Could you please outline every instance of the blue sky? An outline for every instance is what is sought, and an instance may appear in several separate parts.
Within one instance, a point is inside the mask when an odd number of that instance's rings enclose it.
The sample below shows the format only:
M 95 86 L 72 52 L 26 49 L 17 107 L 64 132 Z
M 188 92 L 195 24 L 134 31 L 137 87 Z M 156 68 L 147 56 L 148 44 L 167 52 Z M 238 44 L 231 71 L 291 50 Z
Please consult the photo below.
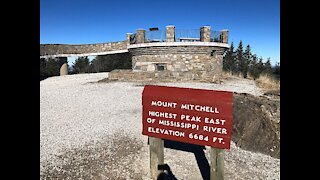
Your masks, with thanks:
M 229 29 L 229 44 L 233 41 L 236 47 L 241 39 L 245 45 L 250 44 L 252 51 L 265 60 L 270 57 L 273 64 L 280 61 L 280 0 L 184 0 L 111 0 L 40 0 L 40 44 L 81 44 L 111 42 L 125 40 L 127 32 L 135 33 L 136 29 L 142 28 L 146 30 L 151 27 L 158 27 L 163 30 L 168 25 L 175 25 L 176 29 L 197 29 L 205 25 L 209 25 L 214 30 Z

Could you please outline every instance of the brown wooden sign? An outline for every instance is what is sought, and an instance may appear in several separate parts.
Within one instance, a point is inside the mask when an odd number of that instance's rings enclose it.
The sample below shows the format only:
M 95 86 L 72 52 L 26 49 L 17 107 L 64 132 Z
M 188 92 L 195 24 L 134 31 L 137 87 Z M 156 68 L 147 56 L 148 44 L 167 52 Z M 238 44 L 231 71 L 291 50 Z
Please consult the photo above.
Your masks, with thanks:
M 143 91 L 142 95 L 143 117 L 142 115 L 143 129 L 142 134 L 153 137 L 177 141 L 200 145 L 205 145 L 222 149 L 230 149 L 230 144 L 232 129 L 232 118 L 233 94 L 232 92 L 208 90 L 159 86 L 146 85 Z

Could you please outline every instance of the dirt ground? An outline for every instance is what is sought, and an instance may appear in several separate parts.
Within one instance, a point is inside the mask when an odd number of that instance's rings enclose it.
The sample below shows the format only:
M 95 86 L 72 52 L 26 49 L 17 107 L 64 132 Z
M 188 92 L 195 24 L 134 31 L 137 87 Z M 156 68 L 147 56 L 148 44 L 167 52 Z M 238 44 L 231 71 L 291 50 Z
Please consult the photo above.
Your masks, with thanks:
M 128 179 L 142 179 L 142 174 L 136 173 L 134 161 L 139 156 L 142 146 L 141 142 L 127 135 L 116 134 L 116 135 L 110 137 L 111 143 L 99 142 L 94 144 L 87 144 L 81 148 L 61 150 L 64 152 L 56 157 L 61 161 L 59 166 L 50 163 L 50 161 L 46 163 L 46 171 L 40 175 L 40 179 L 88 179 L 105 180 Z

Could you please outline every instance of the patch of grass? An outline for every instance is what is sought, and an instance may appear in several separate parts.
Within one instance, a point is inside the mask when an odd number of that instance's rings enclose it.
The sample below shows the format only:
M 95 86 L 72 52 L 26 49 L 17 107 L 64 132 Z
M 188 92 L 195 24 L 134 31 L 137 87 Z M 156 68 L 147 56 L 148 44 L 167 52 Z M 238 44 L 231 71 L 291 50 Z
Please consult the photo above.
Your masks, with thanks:
M 238 74 L 233 74 L 229 71 L 222 71 L 222 78 L 226 78 L 237 77 L 242 78 L 241 74 L 240 73 Z
M 261 88 L 262 90 L 266 92 L 271 91 L 279 91 L 280 89 L 280 81 L 268 75 L 259 75 L 261 76 L 257 79 L 256 80 L 257 86 Z

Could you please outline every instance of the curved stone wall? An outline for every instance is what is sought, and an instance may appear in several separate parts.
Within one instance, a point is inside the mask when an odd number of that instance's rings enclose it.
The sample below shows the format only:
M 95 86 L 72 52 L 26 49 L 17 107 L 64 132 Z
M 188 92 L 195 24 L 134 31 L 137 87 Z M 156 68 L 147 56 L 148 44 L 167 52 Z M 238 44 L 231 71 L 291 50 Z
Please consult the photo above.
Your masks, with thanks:
M 117 51 L 120 52 L 127 52 L 127 41 L 120 41 L 118 42 L 114 42 L 95 44 L 81 44 L 77 45 L 59 44 L 40 44 L 40 56 L 49 56 L 51 55 L 64 57 L 63 56 L 75 55 L 79 54 L 83 55 L 88 54 L 86 55 L 90 55 L 109 54 L 104 52 L 112 52 L 117 53 Z
M 217 74 L 221 74 L 222 70 L 222 66 L 223 54 L 227 48 L 223 47 L 203 46 L 155 46 L 157 47 L 147 46 L 149 47 L 130 48 L 129 51 L 132 55 L 132 66 L 134 71 L 145 71 L 150 72 L 162 70 L 166 71 L 183 72 L 188 72 L 186 71 L 195 72 L 204 71 L 209 72 L 213 72 Z M 161 69 L 158 68 L 161 66 Z
M 129 49 L 129 52 L 133 55 L 137 56 L 138 55 L 151 55 L 170 54 L 211 54 L 212 51 L 216 51 L 214 52 L 218 54 L 223 54 L 226 48 L 217 47 L 207 46 L 151 46 L 149 47 L 145 47 L 133 48 Z

